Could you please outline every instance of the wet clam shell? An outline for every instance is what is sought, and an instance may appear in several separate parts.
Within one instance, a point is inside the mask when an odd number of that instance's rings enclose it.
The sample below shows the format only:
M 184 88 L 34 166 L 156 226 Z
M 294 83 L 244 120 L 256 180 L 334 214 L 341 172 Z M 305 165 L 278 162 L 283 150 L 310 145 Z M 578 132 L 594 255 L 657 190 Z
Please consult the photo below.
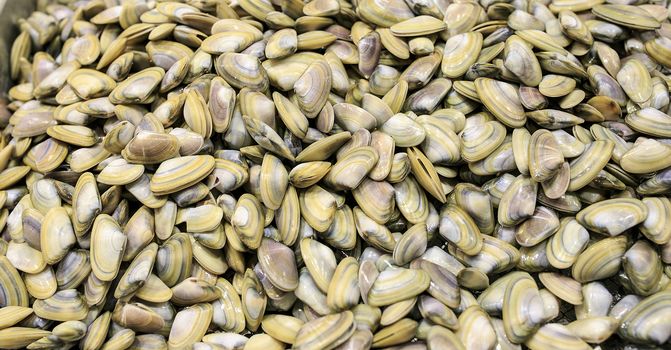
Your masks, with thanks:
M 68 75 L 67 82 L 72 88 L 76 95 L 83 99 L 89 99 L 104 96 L 110 93 L 116 86 L 116 82 L 107 75 L 92 69 L 80 69 Z
M 304 322 L 297 318 L 290 316 L 278 314 L 271 314 L 264 316 L 261 326 L 266 333 L 276 339 L 288 344 L 293 344 L 297 334 Z
M 533 214 L 536 195 L 538 185 L 528 177 L 520 175 L 513 181 L 503 194 L 498 205 L 498 222 L 502 225 L 512 226 L 519 223 Z
M 444 52 L 442 59 L 441 70 L 444 75 L 450 78 L 457 78 L 463 75 L 467 70 L 476 60 L 482 48 L 483 37 L 481 33 L 477 32 L 457 34 L 446 41 Z
M 334 348 L 346 341 L 355 331 L 354 320 L 354 316 L 351 311 L 345 311 L 341 313 L 337 313 L 318 318 L 304 324 L 298 331 L 293 347 L 297 349 L 326 348 Z
M 115 278 L 119 270 L 124 251 L 126 247 L 126 237 L 117 223 L 112 217 L 103 214 L 98 216 L 94 222 L 91 235 L 91 258 L 90 256 L 92 271 L 100 281 L 110 281 Z
M 572 277 L 581 283 L 593 281 L 609 277 L 617 273 L 621 264 L 621 259 L 625 252 L 628 237 L 620 235 L 615 237 L 606 238 L 589 245 L 578 257 L 572 267 Z
M 186 156 L 163 161 L 152 178 L 150 184 L 150 188 L 155 195 L 163 195 L 179 191 L 197 183 L 204 178 L 214 169 L 215 165 L 214 158 L 210 156 Z
M 137 290 L 141 288 L 149 277 L 152 268 L 157 257 L 158 246 L 155 243 L 151 243 L 138 254 L 134 258 L 124 273 L 120 278 L 114 293 L 115 297 L 119 298 L 134 294 Z M 163 261 L 163 256 L 160 256 L 157 263 L 157 271 L 158 275 L 162 280 L 170 282 L 165 275 L 165 270 Z M 172 286 L 176 283 L 165 283 Z M 164 246 L 171 243 L 166 242 Z M 163 252 L 167 251 L 164 248 Z M 173 242 L 177 240 L 176 238 Z
M 239 236 L 241 241 L 248 247 L 253 249 L 258 248 L 261 242 L 263 230 L 263 216 L 261 203 L 252 194 L 245 194 L 238 199 L 233 216 L 231 218 L 231 223 Z
M 581 155 L 570 162 L 570 167 L 571 179 L 567 191 L 575 191 L 581 189 L 593 180 L 603 168 L 609 160 L 615 145 L 611 140 L 597 140 L 588 145 L 587 147 Z
M 558 274 L 558 273 L 545 272 L 539 274 L 539 279 L 547 289 L 559 298 L 573 305 L 579 305 L 583 303 L 583 298 L 581 292 L 581 284 L 569 277 Z
M 496 347 L 497 337 L 490 318 L 478 305 L 467 306 L 459 316 L 459 328 L 456 333 L 465 348 L 489 348 Z
M 628 126 L 635 130 L 648 135 L 659 137 L 669 137 L 668 129 L 669 127 L 669 116 L 656 109 L 648 107 L 641 109 L 629 114 L 625 117 L 625 121 Z
M 647 215 L 640 227 L 641 232 L 649 239 L 655 243 L 660 244 L 667 244 L 671 239 L 671 231 L 668 230 L 669 226 L 665 224 L 667 216 L 666 214 L 671 208 L 671 203 L 667 197 L 646 197 L 641 199 L 647 208 Z
M 546 130 L 538 130 L 532 134 L 529 143 L 529 171 L 532 177 L 535 181 L 540 182 L 547 180 L 555 174 L 564 163 L 564 158 L 553 134 Z
M 425 15 L 420 15 L 395 24 L 390 27 L 391 32 L 395 35 L 400 37 L 411 36 L 421 36 L 430 34 L 444 30 L 447 26 L 444 22 L 434 17 Z
M 398 266 L 402 266 L 408 263 L 414 259 L 422 255 L 426 251 L 428 240 L 428 235 L 425 224 L 419 223 L 409 228 L 397 242 L 393 252 L 393 259 Z
M 19 306 L 28 307 L 28 294 L 25 285 L 18 272 L 11 264 L 7 258 L 3 256 L 0 260 L 0 279 L 4 282 L 1 284 L 3 293 L 5 296 L 5 306 Z
M 617 74 L 617 79 L 625 93 L 629 96 L 631 100 L 637 103 L 642 103 L 648 100 L 652 94 L 652 84 L 650 76 L 646 67 L 638 59 L 632 59 L 624 63 Z
M 144 166 L 136 164 L 130 164 L 123 159 L 117 159 L 107 164 L 98 175 L 96 179 L 98 182 L 109 185 L 126 185 L 135 181 L 140 177 L 141 177 L 144 171 Z
M 140 131 L 126 146 L 121 153 L 124 158 L 130 163 L 149 164 L 155 164 L 174 157 L 178 155 L 179 149 L 179 141 L 174 135 L 147 131 Z
M 327 246 L 320 243 L 315 240 L 307 239 L 303 239 L 300 243 L 301 252 L 303 261 L 319 289 L 325 293 L 328 291 L 330 282 L 336 269 L 336 262 L 334 254 Z
M 542 206 L 537 206 L 532 216 L 516 227 L 515 236 L 517 243 L 523 246 L 533 246 L 539 243 L 556 232 L 560 225 L 559 219 L 556 213 L 552 209 Z
M 266 207 L 274 210 L 279 208 L 286 191 L 288 184 L 288 173 L 282 164 L 280 159 L 268 153 L 264 156 L 261 169 L 260 186 L 261 200 Z
M 568 324 L 567 327 L 572 332 L 586 342 L 591 343 L 602 343 L 616 331 L 619 325 L 618 320 L 612 317 L 602 316 L 600 317 L 593 317 L 574 321 Z
M 220 297 L 219 290 L 215 286 L 204 280 L 195 277 L 191 277 L 182 281 L 173 287 L 171 288 L 172 292 L 171 302 L 176 305 L 181 306 L 186 306 L 193 305 L 197 303 L 210 302 Z
M 334 214 L 336 209 L 336 199 L 333 195 L 322 188 L 315 185 L 300 193 L 299 197 L 301 209 L 301 214 L 303 218 L 308 224 L 319 232 L 323 232 L 327 230 L 334 218 Z
M 646 11 L 636 6 L 620 4 L 601 5 L 593 6 L 592 11 L 596 16 L 615 23 L 625 26 L 638 29 L 655 29 L 659 27 L 660 23 Z
M 0 330 L 0 346 L 9 349 L 20 349 L 25 347 L 35 341 L 47 336 L 52 335 L 50 331 L 26 327 L 11 327 Z
M 536 284 L 529 274 L 522 272 L 512 272 L 513 276 L 509 281 L 505 290 L 503 304 L 503 318 L 505 333 L 512 342 L 520 343 L 531 337 L 539 327 L 542 321 L 543 311 L 543 305 Z
M 569 267 L 574 263 L 578 256 L 587 245 L 589 241 L 589 235 L 586 229 L 575 220 L 575 218 L 567 217 L 561 219 L 559 229 L 550 239 L 547 246 L 547 254 L 548 260 L 552 266 L 560 269 Z
M 630 288 L 640 295 L 649 296 L 659 289 L 660 285 L 665 283 L 661 281 L 662 275 L 662 266 L 659 262 L 659 257 L 657 253 L 651 245 L 645 241 L 638 241 L 627 250 L 623 257 L 622 264 L 624 272 L 629 279 Z
M 168 338 L 168 346 L 178 348 L 192 345 L 203 337 L 212 318 L 213 310 L 211 304 L 197 304 L 182 310 L 176 314 Z
M 335 269 L 327 291 L 327 303 L 332 310 L 343 310 L 348 309 L 356 305 L 359 300 L 358 272 L 359 268 L 358 262 L 352 256 L 344 259 L 337 265 Z
M 543 326 L 532 336 L 524 344 L 532 350 L 543 349 L 560 349 L 564 348 L 579 349 L 588 349 L 592 347 L 572 333 L 566 326 L 556 323 L 550 323 Z
M 331 81 L 332 77 L 330 65 L 325 60 L 316 60 L 308 66 L 295 83 L 293 87 L 295 92 L 299 107 L 308 118 L 314 118 L 322 109 L 326 101 L 328 96 L 327 92 L 331 89 Z
M 644 299 L 630 310 L 623 318 L 619 329 L 618 334 L 628 340 L 638 342 L 646 342 L 656 344 L 661 344 L 667 340 L 669 336 L 668 331 L 664 330 L 663 321 L 661 321 L 668 310 L 671 293 L 667 292 L 660 292 Z
M 157 302 L 157 303 L 169 301 L 172 298 L 173 294 L 172 290 L 165 285 L 156 275 L 150 274 L 145 283 L 141 288 L 136 291 L 135 297 L 150 302 Z
M 153 91 L 161 81 L 165 72 L 164 70 L 158 67 L 152 67 L 136 73 L 117 85 L 110 93 L 109 98 L 111 103 L 143 103 L 149 100 Z M 137 89 L 138 86 L 142 86 L 142 89 Z
M 590 230 L 612 236 L 618 235 L 630 228 L 635 226 L 645 220 L 648 214 L 648 210 L 645 204 L 637 199 L 631 199 L 622 198 L 618 199 L 612 199 L 606 200 L 593 204 L 582 210 L 577 215 L 577 221 Z
M 538 86 L 542 78 L 542 73 L 540 64 L 525 40 L 516 35 L 512 35 L 506 41 L 504 55 L 504 66 L 520 80 L 523 84 L 530 86 Z
M 329 171 L 323 179 L 323 181 L 336 189 L 352 189 L 357 187 L 368 173 L 374 168 L 379 159 L 378 153 L 371 147 L 359 147 L 349 152 L 332 166 Z
M 330 245 L 342 249 L 351 249 L 355 247 L 357 235 L 356 226 L 352 209 L 348 205 L 344 205 L 341 207 L 336 209 L 333 221 L 331 225 L 323 234 L 324 240 Z
M 368 294 L 368 303 L 372 306 L 382 306 L 389 305 L 402 300 L 412 297 L 421 293 L 429 287 L 430 279 L 428 274 L 421 270 L 417 270 L 398 268 L 393 268 L 382 271 L 373 284 Z
M 624 170 L 636 174 L 648 173 L 664 169 L 670 165 L 666 164 L 669 163 L 668 159 L 671 148 L 667 145 L 661 143 L 653 139 L 647 139 L 643 141 L 635 143 L 633 147 L 624 153 L 620 161 L 620 164 Z
M 254 42 L 262 38 L 256 32 L 246 31 L 224 31 L 226 32 L 214 33 L 202 41 L 201 48 L 202 50 L 210 54 L 216 55 L 220 55 L 224 53 L 235 53 L 240 52 L 247 48 Z
M 526 121 L 526 117 L 516 89 L 513 85 L 504 82 L 486 78 L 479 78 L 475 80 L 475 87 L 480 99 L 487 109 L 499 120 L 506 125 L 513 128 L 522 127 Z
M 479 252 L 482 247 L 482 240 L 480 230 L 469 214 L 459 207 L 454 205 L 447 205 L 441 212 L 441 218 L 439 231 L 442 236 L 449 241 L 454 244 L 468 255 L 473 255 Z
M 30 307 L 14 306 L 5 306 L 0 309 L 0 313 L 3 317 L 0 326 L 3 329 L 13 326 L 34 312 Z
M 297 288 L 298 284 L 298 273 L 295 264 L 295 260 L 293 251 L 279 242 L 264 238 L 259 247 L 259 263 L 266 274 L 270 279 L 274 286 L 284 291 L 291 291 Z
M 233 87 L 240 89 L 244 87 L 248 87 L 255 91 L 266 91 L 269 85 L 269 79 L 266 71 L 257 58 L 250 55 L 238 53 L 224 53 L 217 58 L 215 65 L 217 72 L 223 79 Z
M 388 326 L 381 329 L 375 333 L 373 340 L 373 346 L 378 347 L 391 346 L 404 343 L 412 339 L 416 332 L 418 326 L 418 322 L 408 318 L 404 318 Z
M 75 243 L 75 237 L 74 230 L 71 223 L 70 218 L 66 210 L 60 207 L 55 207 L 48 211 L 43 220 L 40 233 L 40 240 L 42 248 L 42 253 L 47 264 L 53 264 L 61 260 L 69 250 Z
M 67 289 L 56 292 L 52 297 L 42 300 L 36 300 L 32 307 L 37 316 L 47 319 L 59 321 L 80 320 L 84 318 L 88 312 L 88 308 L 83 297 L 75 290 L 71 289 Z

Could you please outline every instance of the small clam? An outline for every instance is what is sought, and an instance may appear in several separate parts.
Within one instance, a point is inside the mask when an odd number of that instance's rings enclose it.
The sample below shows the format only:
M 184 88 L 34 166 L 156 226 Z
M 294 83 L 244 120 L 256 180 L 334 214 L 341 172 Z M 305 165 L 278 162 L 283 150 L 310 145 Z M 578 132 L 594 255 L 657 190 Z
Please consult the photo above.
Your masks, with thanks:
M 475 88 L 480 99 L 487 109 L 499 120 L 506 125 L 514 128 L 523 126 L 526 121 L 526 117 L 516 89 L 513 85 L 503 82 L 487 78 L 479 78 L 475 80 Z
M 477 32 L 465 33 L 455 35 L 446 41 L 444 52 L 442 59 L 441 70 L 444 75 L 450 78 L 456 78 L 462 76 L 467 70 L 476 60 L 482 48 L 483 38 L 482 34 Z
M 572 277 L 579 282 L 589 282 L 609 277 L 617 273 L 620 267 L 622 257 L 625 253 L 628 237 L 620 235 L 615 237 L 606 238 L 589 245 L 578 257 L 572 267 Z
M 618 235 L 630 228 L 644 221 L 648 214 L 647 206 L 637 199 L 630 199 L 621 198 L 617 199 L 610 199 L 593 204 L 579 212 L 576 217 L 579 222 L 588 229 L 597 232 L 613 236 Z
M 368 294 L 368 303 L 372 306 L 383 306 L 392 304 L 398 301 L 404 300 L 421 293 L 429 287 L 430 278 L 428 274 L 421 270 L 417 270 L 398 268 L 393 268 L 382 271 L 373 284 Z
M 93 224 L 91 232 L 91 262 L 92 270 L 96 277 L 102 281 L 110 281 L 114 279 L 118 273 L 126 244 L 126 237 L 117 223 L 112 217 L 102 214 L 97 217 Z

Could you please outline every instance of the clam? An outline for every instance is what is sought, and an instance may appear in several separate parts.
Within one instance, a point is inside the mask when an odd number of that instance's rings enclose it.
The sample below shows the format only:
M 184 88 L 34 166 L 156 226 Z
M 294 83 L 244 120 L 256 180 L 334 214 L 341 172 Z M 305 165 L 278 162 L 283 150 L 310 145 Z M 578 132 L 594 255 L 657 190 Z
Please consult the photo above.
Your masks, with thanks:
M 574 263 L 578 256 L 587 245 L 589 241 L 589 235 L 587 231 L 575 218 L 565 217 L 560 220 L 560 225 L 557 232 L 550 238 L 547 247 L 547 258 L 551 265 L 557 268 L 568 268 Z
M 197 304 L 184 309 L 176 314 L 175 318 L 168 337 L 168 346 L 175 347 L 191 346 L 200 339 L 205 333 L 212 318 L 213 310 L 211 304 Z
M 197 183 L 208 175 L 215 167 L 215 162 L 213 157 L 205 155 L 200 156 L 188 156 L 170 159 L 162 162 L 151 179 L 150 184 L 151 191 L 156 195 L 163 195 L 173 193 L 186 188 Z
M 357 276 L 359 267 L 357 261 L 353 258 L 349 257 L 342 260 L 336 267 L 333 273 L 327 292 L 327 298 L 326 300 L 329 307 L 334 310 L 343 310 L 352 307 L 358 303 L 360 295 Z
M 368 294 L 368 303 L 372 306 L 385 306 L 417 295 L 421 293 L 429 287 L 430 279 L 428 274 L 421 270 L 416 270 L 400 268 L 393 268 L 382 271 L 375 280 Z
M 351 311 L 345 311 L 341 313 L 337 313 L 315 319 L 302 325 L 297 334 L 293 346 L 297 349 L 319 348 L 336 347 L 346 341 L 354 332 L 354 316 Z
M 630 310 L 621 321 L 620 327 L 617 333 L 626 339 L 638 342 L 650 342 L 656 344 L 661 344 L 667 340 L 669 335 L 660 322 L 666 312 L 667 307 L 670 294 L 667 292 L 660 292 L 644 299 Z
M 444 75 L 450 78 L 456 78 L 463 75 L 467 70 L 476 60 L 483 45 L 483 37 L 481 33 L 475 32 L 465 33 L 456 34 L 446 41 L 444 52 L 442 59 L 441 70 Z
M 118 224 L 112 217 L 103 214 L 98 216 L 94 222 L 91 232 L 91 263 L 92 271 L 99 280 L 104 281 L 110 281 L 114 279 L 118 273 L 125 248 L 127 239 Z
M 493 327 L 491 320 L 487 314 L 478 305 L 472 305 L 465 308 L 459 316 L 459 328 L 456 333 L 465 348 L 488 348 L 496 346 L 497 338 L 496 332 Z
M 506 41 L 504 55 L 504 66 L 522 82 L 526 85 L 531 86 L 538 86 L 542 78 L 542 73 L 540 64 L 525 40 L 515 35 L 512 35 Z M 515 11 L 516 13 L 520 13 L 519 11 Z
M 488 78 L 477 78 L 475 82 L 476 91 L 480 99 L 487 109 L 499 120 L 506 125 L 513 128 L 520 127 L 526 122 L 526 117 L 516 89 L 513 85 L 504 82 L 498 81 Z
M 560 349 L 565 347 L 569 347 L 573 349 L 590 349 L 589 345 L 577 336 L 566 326 L 556 323 L 550 323 L 543 326 L 530 338 L 524 344 L 531 349 Z
M 503 322 L 506 335 L 513 342 L 520 343 L 532 337 L 542 321 L 543 313 L 543 305 L 536 285 L 532 278 L 527 274 L 522 272 L 513 272 L 505 290 L 503 302 Z
M 327 92 L 331 87 L 331 69 L 325 60 L 318 60 L 308 66 L 303 73 L 294 84 L 294 90 L 296 94 L 298 105 L 308 118 L 313 118 L 319 113 L 326 102 L 327 96 Z
M 630 228 L 642 222 L 647 217 L 648 213 L 647 207 L 639 200 L 622 198 L 620 199 L 609 199 L 589 206 L 578 213 L 577 218 L 578 222 L 590 230 L 612 236 L 618 235 Z
M 572 275 L 574 279 L 580 282 L 586 282 L 593 281 L 612 276 L 617 273 L 620 267 L 622 257 L 626 251 L 627 236 L 617 236 L 615 237 L 605 238 L 590 245 L 579 255 L 572 267 Z

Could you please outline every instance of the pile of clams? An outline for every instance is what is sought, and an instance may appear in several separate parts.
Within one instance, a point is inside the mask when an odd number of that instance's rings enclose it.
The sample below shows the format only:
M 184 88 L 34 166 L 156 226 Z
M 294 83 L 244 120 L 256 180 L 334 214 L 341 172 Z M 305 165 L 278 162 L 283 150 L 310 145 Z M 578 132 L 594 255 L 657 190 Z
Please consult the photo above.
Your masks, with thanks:
M 36 12 L 16 21 L 17 33 L 6 70 L 12 82 L 0 105 L 0 349 L 261 349 L 483 349 L 663 349 L 671 347 L 671 28 L 669 0 L 37 0 Z

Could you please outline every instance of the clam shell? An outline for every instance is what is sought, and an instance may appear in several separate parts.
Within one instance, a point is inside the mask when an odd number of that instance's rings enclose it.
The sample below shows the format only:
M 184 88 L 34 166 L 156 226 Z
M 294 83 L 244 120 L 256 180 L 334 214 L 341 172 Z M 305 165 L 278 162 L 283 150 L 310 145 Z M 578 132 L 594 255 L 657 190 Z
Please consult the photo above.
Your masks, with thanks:
M 358 303 L 360 295 L 358 283 L 358 274 L 359 266 L 355 258 L 349 257 L 344 259 L 336 266 L 326 294 L 327 296 L 327 303 L 332 310 L 345 310 L 354 306 Z
M 248 247 L 254 249 L 258 248 L 261 242 L 263 230 L 263 216 L 261 203 L 252 194 L 243 194 L 238 200 L 231 221 L 232 224 L 241 241 Z
M 150 189 L 156 195 L 163 195 L 173 193 L 184 189 L 197 183 L 208 175 L 215 168 L 215 162 L 213 157 L 205 155 L 188 156 L 170 159 L 161 163 L 155 173 L 150 182 Z
M 573 265 L 579 255 L 586 247 L 589 241 L 589 235 L 586 229 L 574 218 L 568 217 L 561 219 L 559 229 L 550 239 L 548 243 L 546 252 L 549 263 L 553 266 L 560 269 L 567 268 Z
M 206 332 L 209 324 L 212 318 L 213 310 L 211 304 L 197 304 L 182 310 L 176 314 L 168 338 L 168 347 L 179 347 L 190 346 L 201 339 Z
M 459 316 L 459 328 L 456 333 L 465 348 L 487 348 L 496 346 L 497 338 L 496 333 L 489 317 L 479 306 L 474 305 L 466 308 Z
M 582 283 L 593 281 L 609 277 L 617 273 L 620 267 L 621 259 L 625 252 L 627 241 L 627 236 L 617 236 L 615 237 L 605 238 L 590 245 L 579 255 L 572 267 L 572 275 L 574 279 Z
M 660 292 L 644 299 L 630 310 L 623 318 L 618 333 L 619 335 L 630 341 L 645 342 L 657 344 L 661 344 L 668 339 L 668 332 L 664 331 L 663 324 L 658 319 L 668 311 L 664 311 L 669 307 L 669 300 L 671 293 L 667 292 Z
M 606 200 L 593 204 L 582 210 L 577 215 L 577 220 L 588 229 L 597 232 L 613 236 L 618 235 L 630 228 L 635 226 L 645 220 L 648 214 L 648 209 L 640 200 L 636 199 L 619 198 Z M 615 220 L 616 217 L 620 219 Z
M 520 175 L 510 184 L 503 194 L 498 205 L 498 222 L 502 225 L 512 226 L 519 223 L 532 215 L 535 208 L 535 201 L 537 189 L 537 184 L 528 177 Z
M 110 281 L 115 278 L 119 270 L 124 251 L 126 247 L 126 238 L 118 224 L 113 218 L 107 215 L 101 214 L 95 219 L 91 233 L 91 263 L 92 271 L 99 280 L 104 281 Z
M 527 340 L 524 344 L 531 349 L 560 349 L 566 347 L 577 349 L 590 349 L 589 345 L 571 332 L 566 326 L 556 323 L 550 323 L 541 327 L 532 337 Z
M 321 111 L 326 101 L 328 96 L 327 92 L 331 89 L 331 69 L 326 60 L 316 60 L 308 66 L 300 77 L 296 81 L 293 85 L 299 107 L 307 118 L 314 118 Z
M 43 318 L 51 320 L 59 321 L 80 320 L 84 318 L 88 312 L 88 308 L 83 297 L 75 290 L 71 289 L 65 289 L 57 292 L 51 297 L 43 300 L 36 300 L 33 305 L 33 309 L 36 315 Z
M 542 321 L 543 313 L 543 305 L 535 283 L 528 273 L 520 272 L 512 272 L 513 275 L 509 281 L 505 290 L 503 302 L 503 322 L 506 335 L 513 342 L 520 343 L 532 337 Z
M 513 85 L 503 82 L 487 78 L 479 78 L 475 80 L 475 88 L 480 99 L 487 109 L 501 122 L 510 127 L 515 128 L 523 126 L 526 121 L 526 117 L 516 89 Z
M 296 289 L 298 285 L 298 274 L 293 251 L 281 243 L 264 238 L 259 247 L 259 262 L 266 275 L 276 287 L 284 291 L 291 291 Z
M 302 325 L 297 334 L 294 342 L 293 347 L 297 349 L 324 348 L 334 348 L 343 343 L 355 332 L 354 320 L 354 316 L 351 311 L 343 311 L 345 312 L 332 314 L 315 319 Z
M 372 306 L 381 306 L 390 305 L 394 303 L 417 295 L 421 293 L 429 287 L 430 279 L 428 274 L 421 270 L 417 270 L 398 268 L 393 268 L 382 271 L 373 284 L 368 294 L 368 303 Z
M 449 78 L 457 78 L 463 75 L 472 64 L 476 61 L 482 47 L 483 37 L 481 33 L 477 32 L 463 33 L 455 35 L 446 41 L 442 59 L 441 70 L 443 74 Z

